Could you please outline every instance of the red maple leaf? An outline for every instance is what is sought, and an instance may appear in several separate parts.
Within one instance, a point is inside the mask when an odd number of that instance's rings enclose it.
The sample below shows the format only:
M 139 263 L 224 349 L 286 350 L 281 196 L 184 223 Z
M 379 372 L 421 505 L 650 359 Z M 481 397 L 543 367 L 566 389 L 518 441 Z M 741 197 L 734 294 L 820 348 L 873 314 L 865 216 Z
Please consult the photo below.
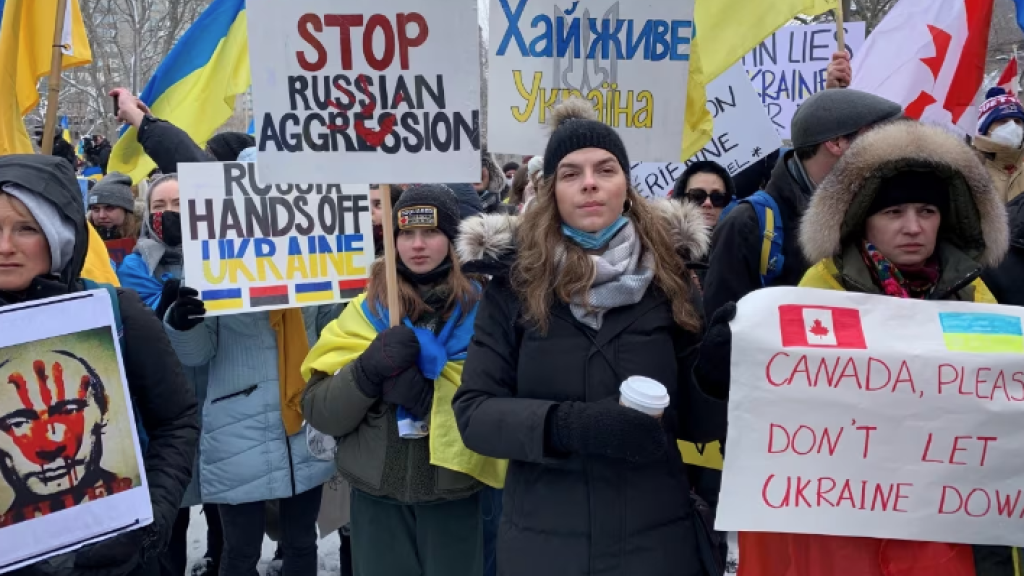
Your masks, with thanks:
M 827 327 L 823 326 L 820 319 L 815 319 L 812 325 L 807 331 L 811 334 L 823 338 L 827 337 L 830 333 L 830 331 Z

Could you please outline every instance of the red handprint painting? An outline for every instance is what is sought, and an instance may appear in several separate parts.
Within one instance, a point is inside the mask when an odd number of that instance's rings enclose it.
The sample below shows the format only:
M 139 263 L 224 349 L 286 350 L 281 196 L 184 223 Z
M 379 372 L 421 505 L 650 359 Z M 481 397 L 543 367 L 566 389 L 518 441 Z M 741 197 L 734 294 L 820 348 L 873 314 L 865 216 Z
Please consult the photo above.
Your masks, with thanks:
M 127 403 L 124 395 L 113 337 L 109 328 L 104 327 L 0 349 L 0 528 L 27 521 L 119 493 L 141 485 Z

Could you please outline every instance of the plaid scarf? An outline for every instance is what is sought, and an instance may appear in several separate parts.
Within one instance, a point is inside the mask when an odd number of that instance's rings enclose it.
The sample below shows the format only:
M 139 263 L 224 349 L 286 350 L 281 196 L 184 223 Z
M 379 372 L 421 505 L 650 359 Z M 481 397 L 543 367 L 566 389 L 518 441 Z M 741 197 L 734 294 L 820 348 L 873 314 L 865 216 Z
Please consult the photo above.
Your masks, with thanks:
M 870 242 L 864 239 L 860 250 L 862 258 L 872 275 L 875 282 L 883 291 L 887 295 L 902 298 L 925 299 L 936 286 L 940 273 L 938 262 L 934 255 L 928 259 L 920 269 L 902 272 L 890 261 Z

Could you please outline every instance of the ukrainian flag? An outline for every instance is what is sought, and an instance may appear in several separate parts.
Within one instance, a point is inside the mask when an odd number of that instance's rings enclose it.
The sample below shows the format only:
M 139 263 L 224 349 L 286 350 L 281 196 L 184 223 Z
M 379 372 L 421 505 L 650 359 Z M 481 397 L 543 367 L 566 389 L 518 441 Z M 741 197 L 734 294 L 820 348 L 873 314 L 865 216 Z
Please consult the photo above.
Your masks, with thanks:
M 247 90 L 251 83 L 247 39 L 245 0 L 214 0 L 177 43 L 146 85 L 140 97 L 149 107 L 155 117 L 169 121 L 189 134 L 202 147 L 219 127 L 234 114 L 235 97 Z M 108 171 L 129 174 L 136 183 L 146 176 L 156 165 L 144 152 L 137 139 L 137 129 L 129 128 L 124 132 L 112 151 Z
M 62 131 L 62 138 L 70 144 L 73 144 L 69 128 L 69 121 L 67 116 L 62 116 L 59 121 L 60 127 Z
M 1009 353 L 1024 354 L 1024 333 L 1020 317 L 1001 314 L 985 313 L 939 313 L 940 321 L 947 350 L 976 353 Z
M 37 106 L 40 98 L 37 86 L 39 79 L 50 72 L 52 49 L 56 19 L 57 0 L 5 0 L 0 3 L 2 15 L 0 22 L 0 154 L 33 153 L 32 142 L 25 129 L 23 117 Z M 89 64 L 92 58 L 78 0 L 67 0 L 63 35 L 63 49 L 62 70 Z
M 296 284 L 295 287 L 296 303 L 310 303 L 329 302 L 335 300 L 335 292 L 330 281 L 323 282 Z
M 204 290 L 201 294 L 201 298 L 205 305 L 207 311 L 219 311 L 234 310 L 243 308 L 242 291 L 239 287 L 234 289 Z

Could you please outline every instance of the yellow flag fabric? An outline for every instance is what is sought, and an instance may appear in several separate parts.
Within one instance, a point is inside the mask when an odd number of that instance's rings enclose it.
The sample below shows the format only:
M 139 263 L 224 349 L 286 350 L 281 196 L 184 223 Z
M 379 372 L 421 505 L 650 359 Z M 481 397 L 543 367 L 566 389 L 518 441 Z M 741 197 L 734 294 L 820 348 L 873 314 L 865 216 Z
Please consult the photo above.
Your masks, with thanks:
M 0 154 L 33 153 L 32 143 L 24 127 L 23 117 L 37 105 L 40 98 L 37 86 L 39 79 L 50 72 L 57 4 L 57 0 L 6 0 L 3 4 L 3 16 L 0 28 Z M 92 55 L 82 18 L 78 0 L 68 0 L 68 12 L 71 21 L 65 23 L 65 43 L 62 70 L 84 65 L 92 62 Z
M 151 78 L 139 98 L 149 106 L 154 117 L 166 120 L 185 131 L 200 146 L 204 146 L 217 129 L 233 115 L 236 95 L 246 92 L 252 83 L 248 54 L 247 21 L 244 0 L 215 0 L 182 37 Z M 157 166 L 144 152 L 137 138 L 137 131 L 133 126 L 123 134 L 113 148 L 107 171 L 128 174 L 137 184 Z
M 709 142 L 713 131 L 712 116 L 706 108 L 706 86 L 765 39 L 799 14 L 814 16 L 836 8 L 839 0 L 697 0 L 695 10 L 695 36 L 691 45 L 683 146 L 681 160 L 689 159 Z
M 120 288 L 120 283 L 111 263 L 108 252 L 104 243 L 91 224 L 86 225 L 89 233 L 88 248 L 85 263 L 80 276 L 98 283 L 108 284 Z
M 508 461 L 481 456 L 465 447 L 457 426 L 452 406 L 453 397 L 460 384 L 464 361 L 448 361 L 435 381 L 435 390 L 430 419 L 429 447 L 431 464 L 466 474 L 493 488 L 503 488 Z M 302 377 L 308 381 L 314 370 L 328 374 L 332 374 L 361 355 L 377 335 L 377 331 L 365 316 L 363 305 L 365 293 L 348 303 L 340 317 L 330 323 L 322 332 L 318 341 L 309 354 L 302 366 Z

